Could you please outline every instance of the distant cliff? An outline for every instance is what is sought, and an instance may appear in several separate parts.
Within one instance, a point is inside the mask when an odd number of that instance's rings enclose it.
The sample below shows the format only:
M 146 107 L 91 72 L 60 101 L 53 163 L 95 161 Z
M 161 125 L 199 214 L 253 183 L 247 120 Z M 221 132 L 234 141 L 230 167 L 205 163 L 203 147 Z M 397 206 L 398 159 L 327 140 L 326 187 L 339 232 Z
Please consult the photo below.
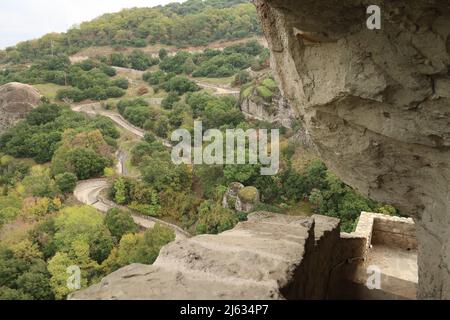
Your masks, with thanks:
M 284 127 L 290 128 L 294 119 L 294 112 L 286 99 L 282 96 L 278 87 L 274 80 L 269 77 L 255 80 L 251 83 L 243 86 L 240 96 L 240 102 L 241 110 L 246 117 L 251 119 L 255 119 L 272 123 L 277 123 Z

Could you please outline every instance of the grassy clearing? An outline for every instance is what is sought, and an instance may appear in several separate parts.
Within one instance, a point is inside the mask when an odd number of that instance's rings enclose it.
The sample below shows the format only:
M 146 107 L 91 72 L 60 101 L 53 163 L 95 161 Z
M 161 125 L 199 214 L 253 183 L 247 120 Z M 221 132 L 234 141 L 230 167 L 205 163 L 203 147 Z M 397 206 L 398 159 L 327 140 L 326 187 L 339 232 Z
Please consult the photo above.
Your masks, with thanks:
M 215 85 L 224 85 L 228 86 L 229 85 L 233 82 L 234 78 L 234 76 L 229 76 L 231 77 L 217 78 L 200 77 L 196 77 L 192 79 L 205 83 Z
M 63 86 L 55 84 L 50 83 L 47 83 L 43 84 L 37 84 L 33 86 L 37 89 L 38 89 L 41 94 L 45 96 L 51 100 L 55 100 L 56 99 L 56 95 L 58 91 L 57 90 L 70 88 L 70 86 Z
M 288 208 L 286 208 L 285 214 L 289 215 L 302 216 L 310 216 L 314 214 L 314 212 L 310 203 L 306 201 L 301 201 L 301 202 L 295 205 Z

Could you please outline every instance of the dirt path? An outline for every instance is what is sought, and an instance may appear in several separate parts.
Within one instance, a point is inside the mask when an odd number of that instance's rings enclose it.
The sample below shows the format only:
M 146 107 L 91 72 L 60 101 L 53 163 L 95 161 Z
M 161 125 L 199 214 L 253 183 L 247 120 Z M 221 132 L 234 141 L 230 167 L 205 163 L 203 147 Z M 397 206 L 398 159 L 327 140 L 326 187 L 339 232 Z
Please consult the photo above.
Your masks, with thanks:
M 119 206 L 113 202 L 105 199 L 101 196 L 102 191 L 109 187 L 108 179 L 91 179 L 78 182 L 73 194 L 77 200 L 85 204 L 92 206 L 101 212 L 105 213 L 110 209 Z M 128 122 L 120 115 L 116 113 L 102 109 L 100 103 L 86 103 L 88 104 L 72 105 L 71 107 L 73 111 L 94 115 L 100 115 L 108 117 L 118 125 L 140 138 L 144 137 L 145 131 L 139 128 L 134 126 Z M 191 235 L 179 227 L 173 224 L 151 217 L 144 216 L 136 214 L 132 214 L 132 218 L 137 224 L 146 229 L 153 228 L 156 223 L 160 223 L 169 227 L 175 231 L 176 240 L 185 239 Z M 125 163 L 126 155 L 120 148 L 116 153 L 117 161 L 116 170 L 119 175 L 127 175 Z M 167 140 L 161 139 L 161 141 L 165 146 L 170 147 L 172 146 Z
M 215 95 L 230 95 L 239 96 L 240 90 L 224 85 L 217 85 L 200 81 L 193 77 L 188 77 L 193 81 L 200 87 L 204 89 L 209 89 L 213 90 Z M 126 74 L 129 76 L 129 80 L 139 80 L 143 77 L 144 71 L 137 70 L 129 68 L 119 67 L 113 67 L 117 72 L 117 73 L 122 75 Z
M 214 94 L 217 95 L 231 95 L 239 97 L 240 91 L 241 90 L 221 85 L 215 85 L 199 81 L 194 78 L 189 78 L 191 79 L 195 82 L 196 82 L 199 87 L 206 89 L 210 89 L 214 90 Z
M 113 121 L 118 125 L 134 135 L 139 138 L 143 138 L 146 132 L 146 131 L 140 128 L 135 126 L 130 123 L 119 114 L 115 112 L 102 109 L 101 105 L 98 101 L 94 103 L 76 104 L 71 105 L 71 109 L 77 112 L 81 112 L 92 115 L 101 115 L 109 118 Z M 166 147 L 171 148 L 172 146 L 168 140 L 160 138 L 158 138 L 161 143 Z

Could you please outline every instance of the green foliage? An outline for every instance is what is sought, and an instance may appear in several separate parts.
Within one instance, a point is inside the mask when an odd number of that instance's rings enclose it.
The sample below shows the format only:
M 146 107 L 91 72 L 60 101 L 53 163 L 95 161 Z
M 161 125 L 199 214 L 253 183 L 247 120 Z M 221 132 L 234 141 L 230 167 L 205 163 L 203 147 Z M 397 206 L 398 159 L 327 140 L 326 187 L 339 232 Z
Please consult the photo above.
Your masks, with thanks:
M 125 204 L 127 201 L 127 192 L 125 182 L 123 178 L 120 178 L 115 181 L 113 186 L 114 190 L 114 199 L 116 203 L 121 204 Z
M 61 212 L 55 219 L 55 227 L 56 231 L 54 237 L 55 244 L 59 251 L 63 251 L 70 252 L 72 243 L 78 240 L 88 243 L 95 239 L 96 235 L 98 235 L 100 231 L 105 230 L 105 226 L 103 224 L 103 216 L 95 208 L 88 206 L 81 206 L 77 207 L 70 207 L 64 208 Z
M 250 82 L 251 78 L 251 77 L 248 71 L 242 70 L 244 71 L 239 71 L 235 76 L 233 81 L 233 85 L 238 86 L 240 86 Z
M 270 90 L 277 90 L 278 88 L 278 86 L 274 80 L 270 78 L 265 78 L 261 83 L 262 85 Z
M 57 185 L 59 190 L 64 194 L 72 193 L 75 188 L 77 181 L 77 177 L 74 173 L 66 172 L 55 176 L 56 185 Z
M 171 162 L 168 154 L 163 157 L 154 157 L 145 159 L 139 168 L 144 182 L 151 186 L 157 191 L 163 191 L 169 189 L 169 188 L 176 191 L 180 191 L 189 189 L 192 183 L 192 177 L 186 165 L 175 165 Z
M 341 220 L 341 229 L 344 231 L 349 232 L 353 231 L 358 217 L 362 211 L 372 211 L 375 207 L 375 203 L 366 199 L 347 186 L 336 177 L 329 173 L 326 178 L 327 185 L 321 190 L 315 189 L 311 192 L 309 199 L 314 206 L 314 210 L 318 213 L 330 216 L 337 217 Z
M 156 140 L 150 143 L 149 143 L 145 141 L 141 141 L 137 143 L 136 144 L 132 149 L 131 152 L 131 163 L 136 166 L 140 164 L 145 158 L 146 157 L 151 157 L 153 153 L 158 152 L 162 152 L 166 151 L 166 147 L 163 146 L 160 142 Z
M 129 81 L 125 78 L 118 78 L 112 82 L 113 86 L 123 89 L 128 89 L 129 85 Z
M 135 233 L 138 231 L 138 227 L 131 216 L 130 213 L 116 208 L 109 209 L 105 217 L 105 224 L 109 230 L 112 236 L 115 237 L 116 241 L 120 241 L 123 235 L 129 233 Z
M 282 186 L 281 191 L 284 197 L 297 201 L 307 197 L 314 188 L 321 189 L 326 185 L 326 178 L 327 170 L 324 164 L 319 161 L 315 161 L 308 166 L 304 172 L 298 172 L 290 167 L 283 171 L 280 178 Z
M 164 72 L 160 70 L 153 72 L 145 72 L 143 75 L 143 80 L 154 86 L 159 85 L 170 79 L 170 77 L 174 74 L 169 73 L 167 74 Z
M 44 125 L 55 120 L 61 113 L 61 109 L 58 105 L 52 104 L 46 104 L 32 110 L 27 114 L 26 121 L 30 126 L 37 126 Z
M 94 129 L 98 128 L 105 135 L 114 139 L 118 138 L 119 134 L 117 130 L 109 119 L 98 117 L 92 120 L 81 114 L 74 112 L 67 108 L 61 106 L 44 104 L 36 108 L 28 114 L 25 120 L 20 122 L 13 127 L 9 129 L 0 136 L 0 150 L 14 157 L 21 158 L 32 158 L 39 163 L 44 163 L 52 159 L 55 152 L 60 146 L 63 133 L 70 128 L 76 131 L 82 131 L 90 128 Z
M 174 240 L 175 236 L 174 232 L 169 228 L 157 223 L 153 228 L 146 230 L 144 234 L 131 234 L 131 233 L 123 235 L 120 241 L 118 248 L 113 250 L 108 258 L 103 264 L 104 268 L 107 272 L 112 272 L 126 265 L 134 263 L 152 264 L 156 259 L 162 246 Z
M 29 233 L 29 238 L 31 242 L 37 246 L 42 253 L 45 260 L 47 260 L 53 256 L 56 252 L 56 245 L 54 241 L 54 237 L 56 230 L 55 222 L 54 217 L 50 216 L 39 222 Z
M 53 163 L 52 164 L 52 172 L 56 175 L 66 172 L 70 172 L 76 175 L 79 180 L 87 179 L 102 174 L 105 168 L 111 164 L 111 160 L 105 157 L 100 155 L 92 149 L 82 148 L 77 147 L 67 150 L 61 149 L 55 154 Z
M 129 205 L 129 207 L 145 215 L 154 216 L 158 215 L 160 207 L 159 202 L 159 198 L 153 187 L 142 182 L 129 178 L 121 177 L 115 180 L 109 194 L 110 197 L 120 204 Z
M 39 166 L 34 166 L 31 170 L 30 174 L 25 177 L 22 182 L 26 192 L 26 194 L 36 197 L 47 197 L 51 198 L 57 195 L 59 191 L 55 182 L 50 176 L 50 169 Z
M 257 199 L 258 191 L 255 187 L 251 186 L 246 186 L 248 187 L 245 187 L 238 192 L 239 198 L 241 198 L 244 202 L 255 203 Z
M 168 56 L 168 51 L 166 49 L 162 48 L 159 51 L 158 57 L 159 55 L 160 60 L 162 60 Z
M 207 101 L 205 109 L 202 115 L 203 125 L 204 129 L 215 128 L 219 128 L 223 126 L 226 126 L 230 128 L 236 128 L 240 123 L 245 121 L 244 117 L 240 110 L 236 106 L 236 100 L 233 98 L 222 97 Z
M 8 54 L 4 55 L 1 62 L 8 61 L 16 63 L 50 56 L 52 52 L 56 55 L 64 54 L 71 55 L 85 47 L 110 45 L 115 46 L 145 47 L 148 42 L 153 43 L 159 42 L 165 44 L 181 46 L 198 45 L 204 45 L 217 40 L 242 38 L 260 34 L 260 26 L 254 5 L 244 0 L 225 1 L 221 0 L 210 0 L 206 1 L 190 0 L 180 4 L 170 4 L 163 7 L 126 9 L 118 13 L 104 15 L 89 22 L 82 23 L 79 28 L 72 28 L 68 32 L 60 34 L 48 34 L 41 38 L 20 43 L 16 46 L 7 49 Z
M 197 234 L 205 234 L 203 233 L 216 234 L 228 230 L 232 228 L 236 225 L 239 220 L 237 216 L 233 211 L 229 209 L 223 208 L 221 204 L 210 200 L 208 200 L 203 202 L 200 206 L 198 210 L 198 218 L 196 226 L 196 230 Z
M 133 124 L 139 127 L 144 128 L 145 124 L 149 125 L 151 123 L 152 125 L 157 118 L 158 118 L 159 114 L 158 110 L 149 106 L 145 100 L 141 98 L 130 100 L 122 100 L 117 104 L 117 108 L 119 112 L 122 116 Z
M 128 66 L 128 62 L 126 56 L 121 53 L 112 53 L 109 58 L 109 64 L 113 66 L 122 67 L 126 67 Z
M 2 155 L 0 158 L 0 185 L 7 187 L 11 187 L 15 186 L 17 182 L 22 180 L 29 171 L 30 165 L 27 161 L 16 159 L 8 155 Z
M 139 50 L 134 50 L 128 57 L 129 65 L 130 65 L 132 69 L 141 70 L 145 70 L 149 67 L 158 63 L 159 61 L 160 60 L 155 60 L 141 51 Z
M 25 240 L 9 248 L 0 247 L 0 299 L 9 300 L 27 300 L 31 299 L 42 300 L 53 299 L 53 293 L 50 286 L 50 276 L 46 268 L 45 262 L 42 258 L 41 254 L 35 245 Z
M 257 92 L 264 100 L 271 101 L 271 99 L 273 95 L 272 91 L 266 87 L 262 85 L 256 87 Z
M 187 92 L 194 92 L 199 90 L 200 89 L 197 84 L 193 81 L 188 79 L 187 77 L 181 76 L 176 76 L 163 83 L 161 86 L 165 91 L 170 92 L 174 92 L 178 94 L 179 95 L 181 95 Z
M 184 72 L 184 65 L 186 62 L 191 56 L 192 55 L 188 52 L 184 51 L 178 51 L 175 55 L 171 57 L 167 56 L 162 60 L 159 66 L 161 70 L 165 71 L 166 72 L 173 72 L 177 74 L 180 74 Z
M 175 92 L 169 92 L 169 94 L 162 100 L 161 105 L 164 109 L 172 109 L 173 105 L 180 100 L 180 99 L 179 95 Z
M 191 108 L 193 112 L 193 117 L 197 118 L 201 116 L 205 110 L 208 103 L 208 102 L 212 101 L 216 101 L 220 98 L 218 98 L 205 91 L 198 91 L 200 92 L 188 93 L 186 96 L 186 102 Z

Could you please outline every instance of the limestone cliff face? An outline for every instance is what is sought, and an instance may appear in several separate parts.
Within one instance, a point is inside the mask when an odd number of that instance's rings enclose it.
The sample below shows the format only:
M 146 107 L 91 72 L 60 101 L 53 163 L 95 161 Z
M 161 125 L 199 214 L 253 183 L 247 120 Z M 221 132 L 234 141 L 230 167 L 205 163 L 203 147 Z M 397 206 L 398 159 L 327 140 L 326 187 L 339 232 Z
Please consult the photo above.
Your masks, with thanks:
M 18 121 L 26 116 L 26 114 L 40 103 L 40 94 L 34 87 L 25 84 L 13 82 L 0 86 L 0 133 L 12 126 Z
M 287 128 L 290 128 L 294 119 L 294 114 L 292 109 L 285 98 L 278 92 L 272 97 L 271 102 L 265 101 L 255 94 L 251 94 L 249 97 L 242 98 L 240 106 L 241 106 L 241 110 L 245 116 L 251 119 L 255 119 L 272 123 L 277 123 Z
M 450 298 L 450 42 L 450 7 L 448 1 L 432 0 L 367 1 L 363 0 L 255 0 L 272 55 L 272 66 L 284 95 L 302 120 L 320 156 L 341 179 L 371 198 L 393 204 L 416 220 L 419 245 L 419 298 Z M 366 7 L 375 3 L 381 7 L 382 30 L 369 30 L 366 26 Z

